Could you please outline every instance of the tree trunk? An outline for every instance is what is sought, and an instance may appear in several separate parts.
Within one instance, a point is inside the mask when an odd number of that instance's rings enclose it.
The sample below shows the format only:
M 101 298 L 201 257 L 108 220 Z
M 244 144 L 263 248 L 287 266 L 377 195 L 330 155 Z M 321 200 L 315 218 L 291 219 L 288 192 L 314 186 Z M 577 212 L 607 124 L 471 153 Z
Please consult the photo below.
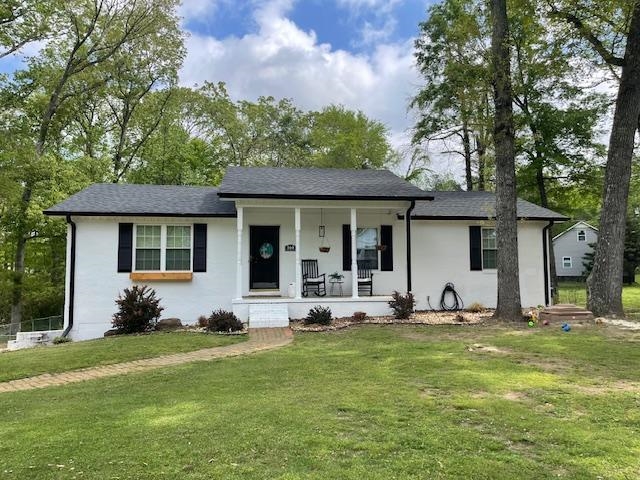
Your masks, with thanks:
M 626 217 L 634 143 L 640 112 L 640 2 L 636 2 L 634 8 L 627 38 L 626 48 L 609 145 L 599 232 L 592 271 L 587 280 L 588 308 L 597 316 L 624 316 L 622 301 L 623 262 Z
M 463 120 L 462 130 L 463 134 L 463 145 L 465 165 L 466 191 L 473 191 L 472 165 L 471 142 L 469 130 L 466 120 Z
M 20 327 L 22 320 L 23 303 L 22 301 L 25 259 L 27 236 L 27 228 L 26 217 L 32 195 L 32 187 L 28 184 L 26 184 L 21 199 L 19 222 L 16 229 L 16 248 L 14 260 L 14 268 L 12 278 L 12 284 L 11 329 L 14 332 L 20 331 Z
M 485 156 L 486 154 L 486 147 L 484 143 L 480 137 L 480 135 L 476 135 L 475 139 L 477 155 L 478 155 L 478 172 L 477 191 L 484 191 L 486 188 L 485 176 L 486 162 Z
M 493 79 L 495 112 L 494 135 L 496 162 L 496 226 L 497 248 L 497 304 L 494 318 L 518 320 L 522 317 L 519 282 L 516 197 L 515 159 L 513 105 L 513 99 L 510 70 L 510 55 L 507 11 L 506 0 L 492 0 L 492 45 Z

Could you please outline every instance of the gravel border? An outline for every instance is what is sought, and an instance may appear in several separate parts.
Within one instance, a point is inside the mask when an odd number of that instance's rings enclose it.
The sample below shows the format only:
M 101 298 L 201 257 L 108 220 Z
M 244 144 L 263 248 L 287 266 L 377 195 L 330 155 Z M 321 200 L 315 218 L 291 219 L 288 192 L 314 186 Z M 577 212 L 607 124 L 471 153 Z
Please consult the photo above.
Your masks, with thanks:
M 397 319 L 392 316 L 382 316 L 366 317 L 364 321 L 357 321 L 350 317 L 335 318 L 330 325 L 320 325 L 316 324 L 306 325 L 303 319 L 291 319 L 290 324 L 291 329 L 296 332 L 313 332 L 334 331 L 358 325 L 478 325 L 482 324 L 492 316 L 493 312 L 488 310 L 481 312 L 470 312 L 466 311 L 454 312 L 420 311 L 413 313 L 409 319 Z M 462 322 L 458 316 L 462 316 Z

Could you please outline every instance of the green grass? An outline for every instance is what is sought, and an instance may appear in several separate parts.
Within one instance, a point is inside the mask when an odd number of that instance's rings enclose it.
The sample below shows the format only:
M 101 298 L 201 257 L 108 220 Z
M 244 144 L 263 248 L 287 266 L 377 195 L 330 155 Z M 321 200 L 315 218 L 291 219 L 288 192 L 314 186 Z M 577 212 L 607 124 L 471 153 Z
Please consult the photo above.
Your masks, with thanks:
M 296 334 L 293 345 L 261 354 L 203 362 L 55 388 L 0 395 L 4 413 L 0 418 L 0 478 L 59 479 L 212 479 L 466 479 L 637 478 L 640 474 L 640 347 L 640 333 L 624 333 L 609 327 L 576 327 L 568 334 L 555 327 L 535 329 L 491 327 L 366 326 L 332 333 Z M 499 351 L 473 350 L 475 343 L 496 347 Z
M 193 351 L 199 349 L 231 344 L 246 339 L 246 336 L 224 336 L 191 332 L 167 332 L 142 335 L 127 335 L 74 343 L 69 343 L 16 351 L 0 353 L 0 382 L 46 373 L 56 373 L 75 369 L 116 363 L 174 353 Z
M 569 303 L 581 306 L 586 306 L 586 286 L 584 282 L 559 282 L 559 299 L 560 303 Z M 624 285 L 623 292 L 622 298 L 625 311 L 633 317 L 640 317 L 640 276 L 636 276 L 636 282 L 632 285 Z

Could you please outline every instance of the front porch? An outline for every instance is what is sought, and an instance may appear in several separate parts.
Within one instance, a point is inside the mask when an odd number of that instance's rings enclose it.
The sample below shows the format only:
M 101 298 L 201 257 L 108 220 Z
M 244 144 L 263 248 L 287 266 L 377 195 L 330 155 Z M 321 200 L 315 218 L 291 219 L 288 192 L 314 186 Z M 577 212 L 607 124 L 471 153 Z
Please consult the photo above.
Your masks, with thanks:
M 299 200 L 295 202 L 270 199 L 257 202 L 250 200 L 236 200 L 237 219 L 236 230 L 236 268 L 234 305 L 240 305 L 266 297 L 267 302 L 288 302 L 294 304 L 315 304 L 328 302 L 343 306 L 347 300 L 355 301 L 362 297 L 365 301 L 380 298 L 385 302 L 394 290 L 409 290 L 408 253 L 408 227 L 405 213 L 412 203 L 404 201 L 353 201 Z M 309 263 L 313 264 L 322 288 L 310 283 Z M 327 297 L 314 295 L 315 292 L 326 293 Z
M 304 318 L 312 307 L 319 305 L 330 308 L 334 318 L 351 317 L 355 311 L 362 311 L 371 316 L 387 315 L 391 313 L 388 303 L 392 296 L 380 295 L 353 298 L 351 297 L 331 296 L 320 297 L 313 295 L 308 297 L 294 298 L 278 296 L 261 297 L 257 296 L 246 296 L 241 299 L 233 299 L 233 312 L 242 322 L 248 322 L 250 328 L 277 327 L 289 326 L 289 319 L 299 319 Z

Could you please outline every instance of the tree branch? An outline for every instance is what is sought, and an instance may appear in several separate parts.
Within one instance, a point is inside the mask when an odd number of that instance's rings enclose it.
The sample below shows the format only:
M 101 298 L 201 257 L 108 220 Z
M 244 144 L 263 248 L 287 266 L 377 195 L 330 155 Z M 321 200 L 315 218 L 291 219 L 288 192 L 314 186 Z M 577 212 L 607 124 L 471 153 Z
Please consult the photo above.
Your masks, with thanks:
M 591 44 L 594 49 L 602 58 L 607 64 L 621 67 L 625 65 L 625 59 L 615 56 L 614 53 L 608 50 L 603 43 L 580 18 L 573 14 L 565 11 L 559 10 L 554 6 L 550 5 L 551 9 L 550 16 L 561 19 L 574 26 L 583 38 Z

